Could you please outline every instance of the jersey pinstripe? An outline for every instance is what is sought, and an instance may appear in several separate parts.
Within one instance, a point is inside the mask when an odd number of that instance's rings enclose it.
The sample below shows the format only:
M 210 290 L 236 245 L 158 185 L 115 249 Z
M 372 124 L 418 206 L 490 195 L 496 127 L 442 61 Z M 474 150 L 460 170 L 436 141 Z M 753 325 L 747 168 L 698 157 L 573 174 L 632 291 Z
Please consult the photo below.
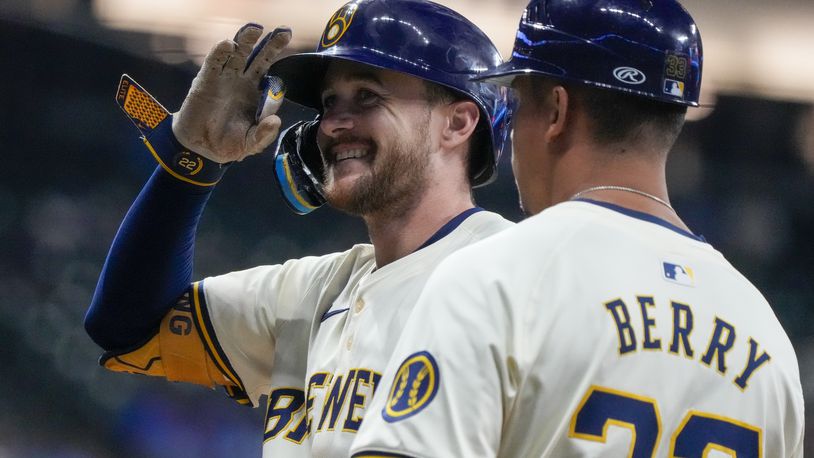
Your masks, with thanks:
M 266 266 L 205 279 L 202 288 L 205 293 L 206 317 L 213 334 L 210 346 L 231 368 L 251 403 L 257 405 L 262 395 L 268 395 L 263 456 L 345 456 L 402 328 L 431 270 L 445 257 L 456 250 L 508 227 L 512 224 L 495 213 L 480 211 L 469 216 L 449 233 L 433 243 L 376 270 L 372 245 L 357 245 L 345 252 L 293 260 L 277 266 Z
M 654 217 L 598 202 L 574 201 L 559 204 L 496 236 L 453 254 L 432 275 L 384 374 L 383 383 L 352 449 L 361 457 L 374 452 L 417 456 L 584 457 L 607 456 L 709 456 L 802 457 L 803 399 L 796 357 L 790 342 L 764 297 L 709 244 Z

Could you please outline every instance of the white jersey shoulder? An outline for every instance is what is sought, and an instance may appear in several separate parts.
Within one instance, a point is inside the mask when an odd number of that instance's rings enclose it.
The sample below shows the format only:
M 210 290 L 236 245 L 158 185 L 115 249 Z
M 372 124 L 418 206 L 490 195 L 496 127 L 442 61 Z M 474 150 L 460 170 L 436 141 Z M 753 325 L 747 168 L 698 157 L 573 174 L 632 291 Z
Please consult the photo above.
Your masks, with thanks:
M 253 405 L 257 406 L 260 396 L 268 393 L 272 371 L 279 374 L 279 378 L 289 378 L 291 383 L 299 383 L 304 371 L 308 348 L 308 337 L 316 309 L 320 303 L 332 300 L 354 276 L 374 265 L 373 246 L 361 243 L 342 253 L 290 260 L 280 265 L 262 266 L 208 278 L 203 281 L 208 319 L 213 329 L 217 348 L 234 369 Z
M 267 266 L 204 280 L 207 304 L 217 341 L 255 405 L 261 395 L 269 395 L 264 438 L 264 456 L 346 456 L 368 403 L 377 387 L 384 367 L 425 282 L 432 270 L 452 252 L 510 226 L 510 222 L 493 213 L 480 211 L 467 216 L 460 224 L 448 226 L 449 234 L 441 230 L 437 241 L 377 270 L 372 245 L 359 245 L 344 253 L 290 261 L 280 266 Z
M 802 456 L 803 404 L 796 354 L 765 298 L 709 244 L 660 220 L 613 206 L 586 202 L 568 202 L 554 207 L 510 229 L 449 256 L 430 279 L 383 377 L 383 386 L 352 449 L 357 452 L 405 453 L 420 456 L 700 456 L 705 453 L 744 456 Z

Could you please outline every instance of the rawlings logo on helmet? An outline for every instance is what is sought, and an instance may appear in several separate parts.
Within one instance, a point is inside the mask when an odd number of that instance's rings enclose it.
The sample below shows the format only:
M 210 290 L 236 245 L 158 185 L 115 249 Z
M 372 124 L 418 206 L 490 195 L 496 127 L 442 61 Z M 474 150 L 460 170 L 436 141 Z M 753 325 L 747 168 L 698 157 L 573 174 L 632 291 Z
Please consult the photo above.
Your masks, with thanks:
M 646 80 L 646 75 L 638 69 L 631 67 L 619 67 L 613 70 L 613 74 L 616 79 L 624 83 L 628 84 L 632 84 L 636 85 L 644 83 Z
M 335 45 L 348 29 L 358 8 L 358 4 L 354 2 L 345 5 L 334 13 L 325 28 L 320 44 L 320 48 L 327 48 Z

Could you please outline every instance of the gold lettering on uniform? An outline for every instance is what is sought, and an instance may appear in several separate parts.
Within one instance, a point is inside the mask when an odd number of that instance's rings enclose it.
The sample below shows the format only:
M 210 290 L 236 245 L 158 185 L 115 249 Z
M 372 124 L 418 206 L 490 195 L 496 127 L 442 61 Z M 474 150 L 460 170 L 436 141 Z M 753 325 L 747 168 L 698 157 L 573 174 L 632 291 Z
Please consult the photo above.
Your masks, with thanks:
M 369 393 L 373 394 L 374 384 L 374 375 L 370 370 L 362 369 L 358 369 L 354 387 L 350 394 L 348 410 L 345 422 L 343 426 L 343 431 L 350 432 L 355 432 L 359 429 L 364 413 L 364 409 L 366 402 L 366 395 L 359 390 L 360 386 L 364 385 L 370 388 Z M 357 407 L 363 409 L 357 416 L 356 412 Z
M 709 368 L 715 368 L 720 375 L 726 375 L 728 369 L 726 359 L 736 342 L 736 329 L 732 324 L 716 316 L 713 321 L 713 328 L 709 337 L 709 342 L 699 361 Z M 694 317 L 692 309 L 689 304 L 671 301 L 672 317 L 672 337 L 666 352 L 677 356 L 682 355 L 694 361 L 695 352 L 690 338 L 694 328 Z M 620 356 L 637 350 L 637 340 L 628 307 L 621 297 L 603 304 L 611 316 L 618 335 Z M 655 337 L 654 332 L 657 326 L 656 320 L 650 316 L 656 306 L 654 296 L 635 296 L 639 304 L 642 318 L 642 349 L 663 350 L 660 338 Z M 754 373 L 769 362 L 771 357 L 766 350 L 760 350 L 760 344 L 750 337 L 748 357 L 742 370 L 732 381 L 742 392 L 747 389 L 750 380 Z M 396 394 L 393 403 L 401 399 L 405 392 L 414 388 L 408 385 L 406 372 L 400 380 L 395 381 Z
M 620 355 L 636 350 L 636 342 L 635 333 L 632 326 L 630 316 L 625 303 L 621 299 L 617 299 L 604 304 L 606 308 L 611 314 L 616 325 L 619 338 L 619 351 Z
M 755 371 L 771 359 L 770 355 L 765 351 L 758 357 L 756 358 L 758 346 L 759 345 L 751 336 L 749 340 L 750 350 L 746 366 L 739 376 L 733 381 L 741 390 L 745 390 L 748 386 L 749 379 Z
M 693 313 L 688 305 L 672 301 L 671 306 L 673 310 L 673 334 L 671 343 L 669 347 L 669 352 L 678 355 L 680 352 L 679 348 L 683 346 L 683 352 L 686 357 L 692 358 L 694 354 L 689 338 L 693 328 Z
M 305 404 L 304 415 L 298 424 L 284 436 L 285 439 L 293 442 L 299 444 L 306 438 L 311 431 L 312 418 L 311 413 L 315 397 L 313 394 L 316 388 L 321 388 L 330 383 L 331 373 L 323 372 L 318 372 L 313 374 L 310 378 L 305 397 Z
M 715 319 L 715 327 L 706 353 L 702 356 L 701 361 L 706 365 L 711 367 L 712 359 L 716 358 L 718 372 L 722 374 L 726 374 L 727 368 L 725 362 L 726 353 L 730 350 L 734 344 L 735 338 L 735 330 L 732 325 L 717 317 Z
M 275 439 L 280 433 L 288 430 L 290 425 L 297 417 L 297 413 L 302 411 L 305 404 L 305 394 L 302 388 L 290 387 L 280 387 L 269 393 L 266 417 L 266 428 L 264 434 L 264 442 Z
M 316 431 L 322 431 L 327 418 L 328 424 L 327 431 L 333 431 L 341 410 L 345 402 L 349 386 L 354 383 L 356 370 L 351 370 L 345 378 L 343 375 L 337 375 L 332 378 L 331 388 L 329 393 L 325 398 L 322 412 L 318 426 Z
M 648 308 L 656 307 L 653 296 L 638 296 L 637 299 L 640 305 L 643 322 L 643 331 L 644 339 L 642 345 L 643 349 L 656 350 L 661 350 L 661 340 L 657 338 L 652 338 L 651 333 L 651 329 L 656 325 L 655 320 L 648 315 Z

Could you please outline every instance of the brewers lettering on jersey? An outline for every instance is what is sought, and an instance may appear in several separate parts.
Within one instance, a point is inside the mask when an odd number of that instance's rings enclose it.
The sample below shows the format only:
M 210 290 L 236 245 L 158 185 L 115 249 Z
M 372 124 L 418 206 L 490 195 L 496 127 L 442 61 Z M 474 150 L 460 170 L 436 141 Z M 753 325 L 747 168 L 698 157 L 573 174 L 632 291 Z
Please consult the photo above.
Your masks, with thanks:
M 293 54 L 270 64 L 290 39 L 292 31 L 280 27 L 261 40 L 262 27 L 246 24 L 233 39 L 218 43 L 208 55 L 179 113 L 171 114 L 130 78 L 124 75 L 117 100 L 142 133 L 145 144 L 160 164 L 125 217 L 111 248 L 85 321 L 90 336 L 106 350 L 101 363 L 110 370 L 165 377 L 170 380 L 222 387 L 241 404 L 260 406 L 266 396 L 262 447 L 264 456 L 346 456 L 379 385 L 386 362 L 429 274 L 450 253 L 512 225 L 508 220 L 474 205 L 471 188 L 491 182 L 507 133 L 508 90 L 494 84 L 471 81 L 476 72 L 495 67 L 502 61 L 492 42 L 472 23 L 446 7 L 422 0 L 353 0 L 332 15 L 314 53 Z M 287 202 L 296 213 L 306 213 L 325 203 L 364 219 L 372 244 L 359 244 L 343 252 L 291 260 L 279 265 L 256 267 L 192 282 L 192 263 L 195 232 L 208 197 L 229 164 L 261 151 L 276 138 L 281 121 L 275 114 L 284 90 L 286 98 L 319 111 L 321 116 L 287 129 L 274 158 L 276 178 Z M 327 226 L 324 237 L 335 236 Z
M 669 202 L 665 172 L 668 154 L 681 130 L 688 106 L 698 106 L 702 59 L 700 35 L 692 17 L 674 0 L 532 0 L 522 15 L 511 60 L 476 78 L 513 87 L 517 103 L 512 122 L 512 163 L 523 209 L 533 216 L 510 229 L 452 254 L 432 273 L 384 374 L 377 394 L 353 446 L 354 456 L 573 457 L 802 457 L 804 424 L 803 398 L 797 361 L 792 345 L 763 295 L 716 250 L 689 229 Z
M 380 381 L 382 373 L 403 326 L 433 266 L 455 250 L 507 226 L 507 222 L 493 213 L 482 211 L 470 215 L 445 238 L 377 270 L 372 245 L 358 245 L 344 253 L 289 261 L 281 266 L 262 267 L 206 279 L 201 284 L 206 294 L 200 296 L 201 303 L 194 308 L 206 313 L 205 323 L 211 323 L 217 339 L 212 348 L 230 363 L 252 402 L 257 403 L 261 395 L 268 395 L 263 451 L 271 456 L 309 439 L 312 453 L 321 456 L 340 456 L 346 452 Z

